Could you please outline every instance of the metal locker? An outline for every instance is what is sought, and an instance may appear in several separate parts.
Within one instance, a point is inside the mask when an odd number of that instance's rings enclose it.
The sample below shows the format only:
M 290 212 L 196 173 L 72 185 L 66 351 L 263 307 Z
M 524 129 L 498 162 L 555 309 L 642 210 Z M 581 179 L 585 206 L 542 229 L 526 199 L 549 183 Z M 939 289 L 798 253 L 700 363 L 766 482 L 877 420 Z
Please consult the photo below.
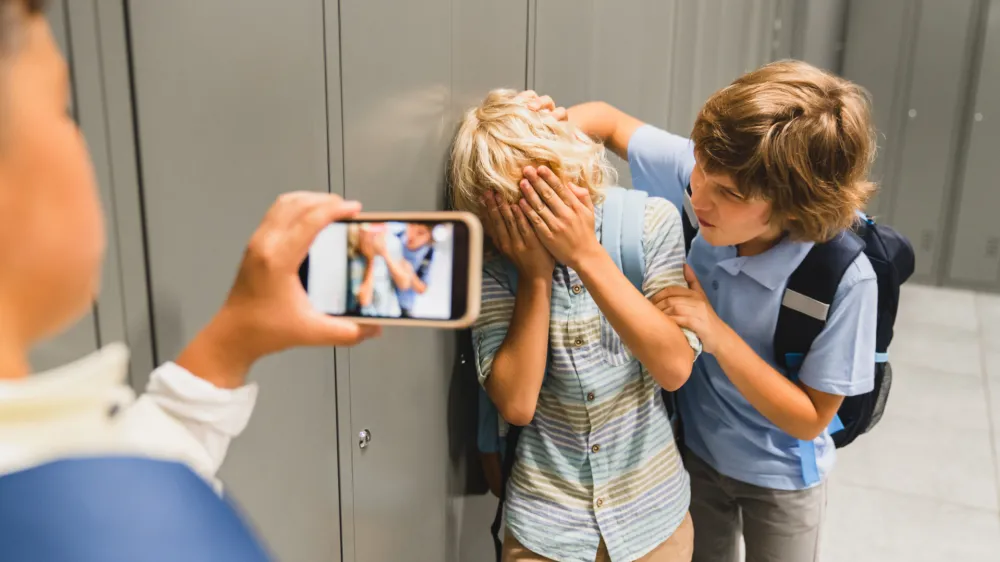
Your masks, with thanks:
M 926 1 L 920 2 L 909 87 L 909 95 L 903 107 L 906 117 L 900 141 L 898 172 L 895 177 L 896 191 L 893 203 L 892 224 L 912 240 L 916 254 L 916 277 L 925 280 L 936 279 L 941 270 L 942 246 L 947 199 L 950 195 L 957 147 L 960 133 L 961 111 L 966 99 L 966 81 L 977 12 L 975 0 L 956 0 L 949 2 Z
M 870 175 L 879 185 L 879 191 L 868 206 L 868 212 L 883 221 L 892 222 L 892 203 L 895 191 L 894 172 L 900 150 L 902 126 L 906 116 L 905 106 L 912 44 L 916 30 L 917 4 L 912 0 L 882 0 L 877 2 L 853 0 L 848 8 L 848 19 L 841 75 L 866 88 L 872 97 L 874 123 L 877 130 L 878 154 Z
M 336 73 L 336 55 L 330 68 L 325 57 L 325 26 L 337 24 L 336 11 L 315 0 L 244 0 L 240 2 L 204 2 L 200 0 L 130 1 L 129 18 L 151 284 L 151 301 L 158 356 L 162 361 L 174 357 L 221 305 L 232 282 L 246 242 L 276 196 L 290 190 L 342 191 L 342 176 L 329 174 L 327 137 L 339 137 L 340 130 L 328 130 L 328 113 L 339 113 L 340 107 L 327 107 L 327 72 Z M 336 390 L 332 349 L 294 351 L 262 361 L 251 375 L 262 386 L 257 407 L 246 433 L 233 443 L 221 476 L 280 560 L 310 562 L 340 560 L 340 538 Z
M 689 134 L 697 113 L 708 97 L 740 75 L 766 62 L 770 55 L 774 0 L 754 0 L 746 2 L 725 2 L 721 0 L 636 0 L 620 1 L 594 0 L 582 3 L 571 0 L 538 2 L 535 48 L 532 58 L 534 89 L 550 95 L 562 106 L 593 100 L 606 101 L 646 122 L 682 135 Z M 616 157 L 611 159 L 619 171 L 621 184 L 628 186 L 631 182 L 627 164 Z M 582 38 L 578 41 L 565 41 L 569 36 Z
M 32 350 L 30 359 L 33 370 L 44 371 L 78 359 L 96 350 L 99 343 L 96 314 L 92 311 L 64 332 L 50 339 L 40 343 Z M 90 68 L 78 68 L 72 65 L 73 60 L 69 32 L 69 18 L 64 1 L 54 1 L 49 3 L 46 14 L 56 41 L 70 65 L 71 81 L 74 93 L 71 97 L 70 109 L 79 122 L 80 112 L 75 101 L 77 89 L 75 82 L 79 74 L 88 72 Z
M 480 101 L 494 87 L 523 88 L 525 84 L 528 2 L 425 0 L 400 3 L 392 0 L 342 0 L 340 34 L 344 148 L 344 184 L 346 197 L 361 200 L 371 210 L 428 210 L 442 208 L 447 155 L 461 109 Z M 380 339 L 338 355 L 337 372 L 340 425 L 344 561 L 447 560 L 481 561 L 493 555 L 488 529 L 496 503 L 487 497 L 463 498 L 459 472 L 450 455 L 448 405 L 454 353 L 452 332 L 423 329 L 388 329 Z M 368 437 L 362 449 L 360 435 Z
M 533 57 L 534 67 L 534 87 L 539 93 L 551 95 L 557 104 L 567 106 L 591 100 L 605 101 L 643 120 L 661 127 L 667 126 L 671 84 L 670 80 L 674 45 L 676 0 L 593 0 L 581 3 L 575 0 L 547 0 L 537 3 L 537 26 Z M 619 172 L 619 184 L 630 186 L 631 180 L 627 164 L 612 154 L 612 160 Z
M 971 114 L 964 117 L 971 121 L 969 128 L 970 133 L 966 157 L 952 246 L 949 279 L 959 284 L 983 288 L 1000 289 L 1000 223 L 997 219 L 997 212 L 1000 208 L 1000 192 L 997 188 L 997 179 L 1000 175 L 1000 159 L 997 154 L 1000 143 L 1000 67 L 997 63 L 1000 59 L 1000 0 L 991 0 L 985 24 L 986 34 L 978 74 L 978 82 Z
M 793 34 L 794 38 L 793 52 L 795 58 L 806 61 L 818 67 L 835 73 L 840 70 L 849 0 L 796 0 L 794 7 L 795 17 Z
M 676 0 L 677 8 L 673 23 L 675 40 L 674 44 L 669 108 L 669 131 L 683 135 L 689 135 L 696 116 L 707 99 L 741 75 L 762 65 L 771 59 L 777 5 L 774 0 L 755 0 L 747 2 L 731 2 L 723 0 Z

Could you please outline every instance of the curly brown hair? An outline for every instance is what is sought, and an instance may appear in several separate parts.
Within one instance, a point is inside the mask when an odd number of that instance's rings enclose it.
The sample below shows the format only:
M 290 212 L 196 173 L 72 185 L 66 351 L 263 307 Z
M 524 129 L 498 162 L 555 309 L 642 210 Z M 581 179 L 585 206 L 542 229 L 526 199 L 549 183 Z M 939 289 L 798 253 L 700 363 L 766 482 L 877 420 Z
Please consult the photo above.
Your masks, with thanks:
M 877 188 L 868 177 L 876 149 L 875 132 L 871 120 L 870 96 L 862 87 L 803 62 L 789 60 L 772 63 L 744 75 L 711 97 L 698 114 L 692 133 L 698 160 L 706 172 L 731 177 L 743 197 L 772 202 L 772 218 L 794 239 L 824 242 L 849 226 Z

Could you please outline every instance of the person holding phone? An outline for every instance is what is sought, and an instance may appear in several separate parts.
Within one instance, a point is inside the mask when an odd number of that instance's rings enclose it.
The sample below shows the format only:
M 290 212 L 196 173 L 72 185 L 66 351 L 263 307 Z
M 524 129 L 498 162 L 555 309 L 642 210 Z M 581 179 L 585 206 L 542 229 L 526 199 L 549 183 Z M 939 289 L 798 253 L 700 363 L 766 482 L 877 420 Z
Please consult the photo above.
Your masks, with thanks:
M 245 381 L 250 367 L 263 356 L 296 346 L 351 346 L 379 334 L 379 328 L 321 314 L 312 308 L 296 274 L 315 236 L 331 222 L 356 216 L 361 206 L 329 194 L 295 193 L 280 197 L 251 238 L 233 287 L 218 313 L 175 359 L 152 372 L 147 392 L 134 401 L 127 385 L 127 351 L 115 343 L 76 363 L 47 374 L 30 375 L 29 352 L 33 345 L 69 326 L 89 310 L 97 293 L 105 245 L 104 224 L 94 175 L 83 138 L 66 109 L 70 95 L 69 74 L 43 14 L 42 0 L 0 0 L 0 257 L 0 436 L 0 484 L 71 465 L 73 460 L 124 457 L 177 461 L 213 483 L 230 441 L 244 429 L 254 406 L 258 387 Z M 0 551 L 9 555 L 14 548 L 56 549 L 78 529 L 38 523 L 36 502 L 30 497 L 18 504 L 6 495 L 0 520 L 18 523 L 20 532 L 0 538 Z M 132 505 L 140 515 L 136 525 L 157 526 L 163 505 Z M 95 527 L 97 518 L 89 517 L 89 535 L 78 539 L 91 542 L 114 530 Z M 109 561 L 116 546 L 88 543 L 88 553 L 103 552 Z M 146 553 L 135 561 L 169 558 L 169 553 Z M 90 560 L 81 549 L 59 559 Z M 91 515 L 108 515 L 102 505 L 88 505 Z M 179 544 L 179 551 L 193 552 L 198 546 Z
M 691 207 L 700 229 L 691 245 L 686 275 L 691 288 L 667 288 L 652 299 L 667 316 L 698 334 L 706 346 L 688 383 L 679 393 L 686 465 L 692 476 L 692 513 L 696 527 L 694 560 L 708 562 L 736 560 L 740 536 L 745 540 L 747 560 L 762 562 L 806 562 L 818 560 L 820 534 L 826 507 L 826 481 L 837 455 L 829 427 L 845 397 L 867 393 L 873 389 L 878 297 L 877 277 L 865 253 L 858 254 L 839 281 L 824 326 L 796 373 L 776 363 L 774 351 L 775 325 L 789 278 L 813 247 L 850 228 L 876 188 L 867 175 L 876 149 L 868 95 L 860 86 L 799 61 L 779 61 L 749 72 L 713 95 L 698 113 L 690 140 L 648 125 L 601 101 L 558 110 L 551 99 L 528 94 L 535 109 L 556 112 L 627 160 L 635 183 L 682 206 L 685 186 L 689 186 Z
M 615 264 L 600 243 L 604 190 L 615 182 L 604 148 L 572 125 L 528 108 L 527 100 L 508 90 L 497 90 L 466 113 L 454 142 L 450 170 L 455 208 L 481 216 L 494 249 L 483 261 L 482 312 L 471 333 L 479 379 L 505 421 L 522 428 L 506 493 L 504 561 L 595 560 L 678 562 L 690 560 L 693 530 L 688 512 L 689 480 L 676 447 L 660 388 L 675 390 L 685 383 L 702 345 L 696 336 L 659 311 L 648 299 L 667 287 L 683 287 L 684 243 L 679 212 L 664 199 L 648 198 L 642 215 L 642 252 L 645 269 L 641 293 Z M 513 289 L 505 260 L 516 268 L 518 281 Z

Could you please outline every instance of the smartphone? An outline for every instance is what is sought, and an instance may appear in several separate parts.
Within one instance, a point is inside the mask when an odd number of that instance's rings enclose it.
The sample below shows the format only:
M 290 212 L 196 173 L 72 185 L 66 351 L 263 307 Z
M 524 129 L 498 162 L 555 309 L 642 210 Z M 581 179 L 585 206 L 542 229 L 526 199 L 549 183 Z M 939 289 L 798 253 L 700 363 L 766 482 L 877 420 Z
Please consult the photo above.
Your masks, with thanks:
M 364 323 L 445 328 L 462 328 L 471 325 L 479 315 L 482 259 L 482 226 L 476 216 L 461 212 L 431 212 L 427 213 L 364 213 L 351 220 L 332 223 L 319 233 L 300 268 L 300 279 L 313 306 L 325 314 L 348 317 Z

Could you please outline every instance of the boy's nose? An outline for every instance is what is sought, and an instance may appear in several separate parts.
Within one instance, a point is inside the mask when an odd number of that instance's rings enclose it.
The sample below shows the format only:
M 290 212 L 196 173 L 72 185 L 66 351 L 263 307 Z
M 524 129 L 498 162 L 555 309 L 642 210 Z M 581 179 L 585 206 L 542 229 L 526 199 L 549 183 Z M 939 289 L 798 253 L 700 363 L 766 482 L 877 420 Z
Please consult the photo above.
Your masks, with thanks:
M 710 198 L 705 195 L 702 190 L 692 188 L 690 196 L 691 204 L 695 211 L 705 211 L 710 210 L 711 206 Z

